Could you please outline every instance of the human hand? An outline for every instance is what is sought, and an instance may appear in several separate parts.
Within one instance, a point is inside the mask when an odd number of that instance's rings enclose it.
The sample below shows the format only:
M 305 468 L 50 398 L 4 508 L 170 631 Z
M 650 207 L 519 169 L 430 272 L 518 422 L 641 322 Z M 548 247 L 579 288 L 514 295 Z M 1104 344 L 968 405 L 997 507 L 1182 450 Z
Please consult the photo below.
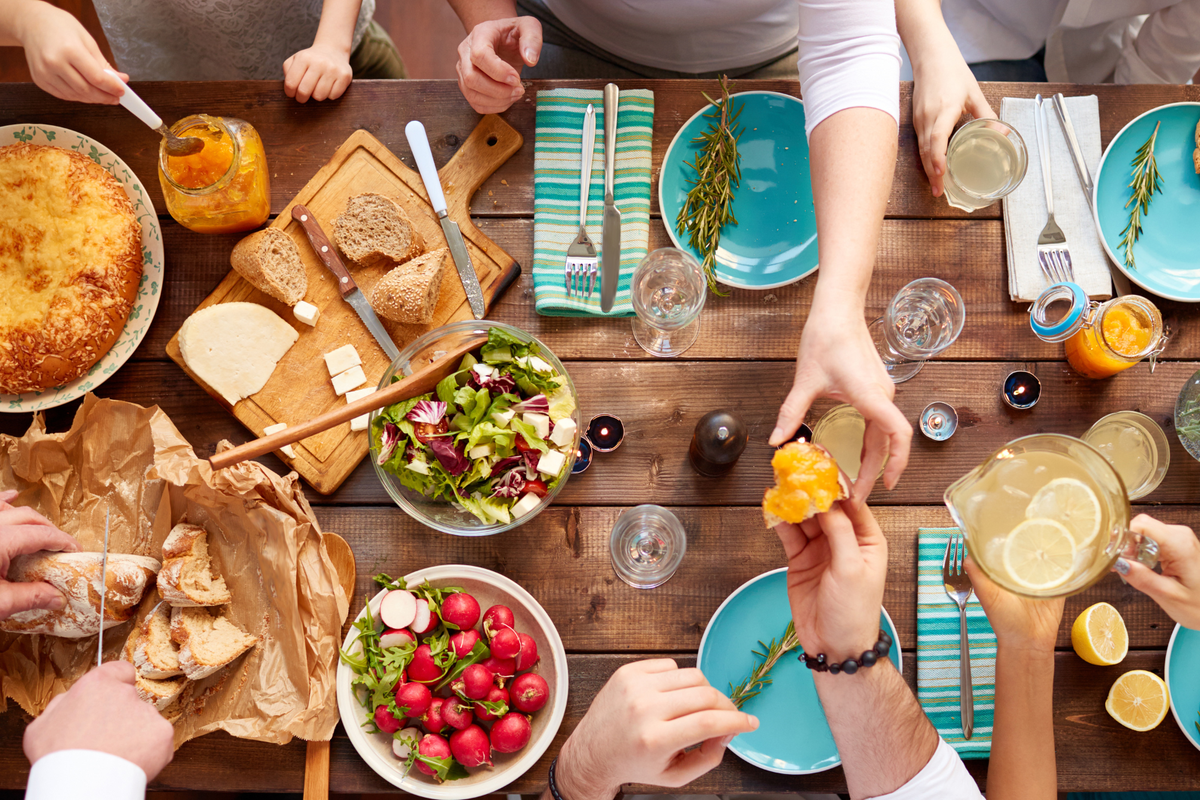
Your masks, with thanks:
M 709 684 L 698 668 L 679 669 L 672 659 L 654 659 L 629 663 L 619 668 L 596 696 L 582 721 L 563 746 L 556 769 L 556 782 L 564 797 L 574 800 L 610 800 L 626 782 L 679 788 L 718 765 L 730 740 L 737 734 L 757 729 L 758 719 L 736 709 L 729 698 Z
M 883 476 L 885 486 L 890 489 L 896 485 L 907 464 L 913 428 L 892 402 L 895 387 L 884 366 L 860 313 L 847 313 L 840 309 L 830 313 L 821 312 L 814 306 L 801 337 L 794 384 L 780 410 L 775 428 L 769 440 L 772 445 L 783 444 L 797 430 L 816 398 L 826 396 L 854 406 L 866 419 L 862 462 L 852 493 L 853 502 L 862 505 L 871 491 L 885 458 L 890 457 Z
M 119 79 L 106 72 L 110 67 L 93 38 L 72 14 L 47 3 L 26 3 L 20 7 L 22 14 L 15 24 L 14 36 L 21 41 L 33 80 L 40 88 L 58 98 L 70 101 L 116 105 L 125 89 L 126 74 L 118 72 Z
M 1065 598 L 1037 599 L 1019 596 L 1002 588 L 985 575 L 969 555 L 963 562 L 974 592 L 984 610 L 1001 646 L 1053 654 L 1064 609 Z
M 531 66 L 537 63 L 542 46 L 542 30 L 540 22 L 533 17 L 523 16 L 482 22 L 475 26 L 459 46 L 457 67 L 460 90 L 471 106 L 480 114 L 499 113 L 508 109 L 524 92 L 519 73 L 525 64 Z
M 351 83 L 353 75 L 349 62 L 349 52 L 336 47 L 315 43 L 312 47 L 295 53 L 283 63 L 285 95 L 305 104 L 310 98 L 318 101 L 338 99 Z
M 19 493 L 12 490 L 0 492 L 0 621 L 20 612 L 36 609 L 60 610 L 65 606 L 65 599 L 61 593 L 47 582 L 8 582 L 6 578 L 11 561 L 15 556 L 44 550 L 73 552 L 81 549 L 75 539 L 57 528 L 38 512 L 29 507 L 14 507 L 9 504 Z
M 75 749 L 94 750 L 112 754 L 134 763 L 146 773 L 149 782 L 173 759 L 174 728 L 152 706 L 139 698 L 134 687 L 136 673 L 132 665 L 125 661 L 110 661 L 91 670 L 73 684 L 68 691 L 53 698 L 41 715 L 27 726 L 23 741 L 24 751 L 31 764 L 54 752 Z
M 1148 595 L 1175 621 L 1187 628 L 1200 631 L 1200 543 L 1190 527 L 1179 525 L 1169 525 L 1141 513 L 1132 520 L 1130 527 L 1134 532 L 1148 536 L 1158 544 L 1162 574 L 1158 574 L 1135 559 L 1119 558 L 1113 568 L 1131 585 Z
M 829 512 L 819 514 L 800 524 L 781 523 L 775 527 L 786 553 L 788 594 L 798 640 L 807 653 L 822 653 L 838 661 L 857 657 L 875 644 L 878 638 L 882 601 L 887 569 L 887 541 L 868 507 L 851 503 L 837 503 Z

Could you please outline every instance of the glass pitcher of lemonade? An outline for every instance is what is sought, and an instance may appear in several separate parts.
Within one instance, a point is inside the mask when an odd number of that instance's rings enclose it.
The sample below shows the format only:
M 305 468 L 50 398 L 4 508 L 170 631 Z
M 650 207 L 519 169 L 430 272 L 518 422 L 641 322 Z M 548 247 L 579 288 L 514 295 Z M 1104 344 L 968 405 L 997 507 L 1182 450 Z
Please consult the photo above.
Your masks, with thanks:
M 1034 597 L 1056 597 L 1079 593 L 1102 578 L 1121 554 L 1152 566 L 1157 560 L 1157 544 L 1129 530 L 1130 508 L 1122 479 L 1102 454 L 1082 440 L 1059 434 L 1036 434 L 1010 442 L 948 488 L 943 498 L 955 521 L 963 529 L 972 558 L 989 577 L 1014 593 Z

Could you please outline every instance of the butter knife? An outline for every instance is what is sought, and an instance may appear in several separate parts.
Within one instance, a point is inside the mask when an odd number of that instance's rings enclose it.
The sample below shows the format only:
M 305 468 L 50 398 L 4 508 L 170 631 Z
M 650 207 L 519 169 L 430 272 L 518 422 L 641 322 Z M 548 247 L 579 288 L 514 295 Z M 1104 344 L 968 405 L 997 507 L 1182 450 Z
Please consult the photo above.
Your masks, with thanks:
M 301 225 L 318 257 L 338 280 L 338 289 L 343 299 L 352 307 L 388 357 L 393 362 L 397 360 L 400 354 L 399 350 L 369 304 L 368 300 L 361 292 L 321 227 L 309 209 L 300 203 L 292 207 L 292 217 Z
M 106 512 L 106 521 L 101 570 L 101 583 L 100 624 L 98 633 L 97 652 L 97 667 L 102 665 L 105 613 L 107 589 L 106 578 L 106 573 L 109 544 L 109 538 L 111 507 Z
M 1090 208 L 1094 211 L 1094 182 L 1084 158 L 1071 120 L 1065 104 L 1065 97 L 1060 93 L 1056 93 L 1053 98 L 1053 103 L 1065 136 L 1079 180 Z M 1132 293 L 1132 288 L 1129 280 L 1105 254 L 1105 258 L 1117 296 L 1124 296 Z
M 486 310 L 482 289 L 469 255 L 459 225 L 448 217 L 447 204 L 423 124 L 417 119 L 406 124 L 405 133 L 431 203 L 438 217 L 450 251 L 475 319 L 481 319 L 485 316 Z
M 615 204 L 614 195 L 615 159 L 619 97 L 619 90 L 616 84 L 608 83 L 603 90 L 604 114 L 605 169 L 604 178 L 604 202 L 602 234 L 601 310 L 608 313 L 612 309 L 619 284 L 621 257 L 621 213 Z

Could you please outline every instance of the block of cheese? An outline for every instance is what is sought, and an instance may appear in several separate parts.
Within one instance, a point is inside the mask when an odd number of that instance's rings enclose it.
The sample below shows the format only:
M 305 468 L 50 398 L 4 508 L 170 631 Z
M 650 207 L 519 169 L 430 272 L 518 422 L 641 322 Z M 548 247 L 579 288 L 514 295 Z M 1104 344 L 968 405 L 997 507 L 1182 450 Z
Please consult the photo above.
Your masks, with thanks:
M 362 361 L 353 345 L 348 344 L 323 355 L 331 378 L 335 377 L 355 366 L 361 365 Z
M 267 382 L 278 363 L 300 336 L 295 329 L 272 311 L 255 303 L 231 302 L 210 306 L 193 313 L 181 326 L 178 339 L 181 354 L 188 368 L 232 405 L 260 391 Z
M 355 402 L 374 393 L 376 389 L 372 387 L 366 387 L 368 388 L 357 389 L 347 392 L 345 396 L 348 403 Z
M 277 423 L 265 427 L 263 431 L 263 436 L 269 436 L 284 430 L 288 427 L 287 423 Z M 295 453 L 291 444 L 285 444 L 279 450 L 290 458 L 295 458 Z
M 355 366 L 333 377 L 332 381 L 335 392 L 338 396 L 342 396 L 351 390 L 361 387 L 367 380 L 364 372 L 361 366 Z
M 293 313 L 296 318 L 303 323 L 310 326 L 315 326 L 321 313 L 317 307 L 305 301 L 299 301 L 293 308 Z
M 345 396 L 348 403 L 355 402 L 374 393 L 377 389 L 370 387 L 358 389 L 347 392 Z M 362 431 L 367 429 L 369 422 L 369 412 L 352 419 L 350 425 L 352 431 Z

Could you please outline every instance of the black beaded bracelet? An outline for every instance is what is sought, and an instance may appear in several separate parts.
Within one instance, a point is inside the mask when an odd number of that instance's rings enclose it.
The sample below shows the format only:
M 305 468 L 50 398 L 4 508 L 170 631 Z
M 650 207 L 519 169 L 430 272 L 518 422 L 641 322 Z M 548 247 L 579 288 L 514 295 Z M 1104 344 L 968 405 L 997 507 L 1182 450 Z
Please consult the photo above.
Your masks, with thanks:
M 856 673 L 860 667 L 870 667 L 875 665 L 879 659 L 886 659 L 890 651 L 893 641 L 887 633 L 881 630 L 879 639 L 872 649 L 864 651 L 857 660 L 852 658 L 839 663 L 829 661 L 824 653 L 819 654 L 814 658 L 805 653 L 799 655 L 798 660 L 812 670 L 819 672 L 828 672 L 835 675 L 841 673 L 852 675 Z M 556 800 L 561 800 L 556 794 Z
M 550 765 L 549 772 L 548 787 L 554 800 L 564 800 L 556 785 L 556 773 L 557 757 L 555 757 Z

